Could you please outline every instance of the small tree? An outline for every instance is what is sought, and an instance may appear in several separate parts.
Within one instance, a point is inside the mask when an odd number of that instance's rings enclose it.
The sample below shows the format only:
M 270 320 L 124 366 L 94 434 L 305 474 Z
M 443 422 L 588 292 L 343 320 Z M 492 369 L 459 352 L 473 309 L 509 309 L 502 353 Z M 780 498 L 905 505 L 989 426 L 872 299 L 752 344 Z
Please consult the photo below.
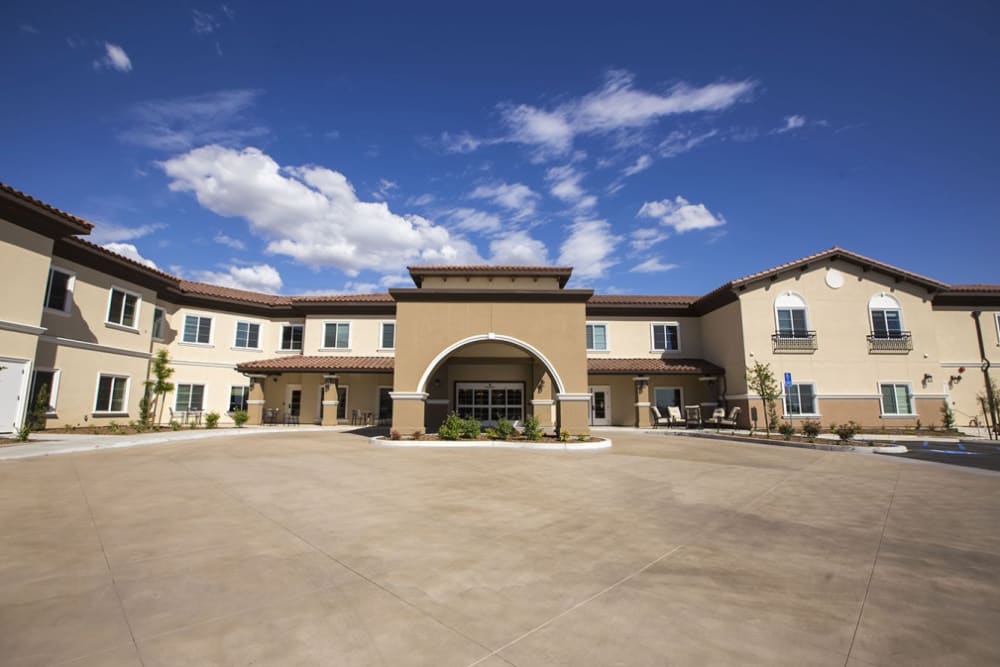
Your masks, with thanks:
M 22 441 L 27 441 L 31 432 L 45 429 L 44 428 L 49 406 L 49 389 L 47 384 L 42 384 L 39 389 L 35 402 L 31 405 L 22 427 L 17 431 L 16 436 L 17 440 Z
M 942 416 L 942 425 L 947 430 L 953 429 L 955 425 L 955 421 L 954 414 L 947 399 L 944 399 L 940 409 Z
M 169 357 L 166 349 L 162 349 L 157 352 L 152 361 L 151 372 L 155 379 L 152 383 L 152 391 L 155 397 L 155 401 L 158 406 L 158 417 L 157 422 L 162 423 L 163 415 L 163 411 L 165 407 L 165 396 L 174 390 L 174 384 L 168 381 L 174 373 L 175 369 L 169 366 Z
M 139 421 L 138 428 L 144 431 L 150 427 L 153 417 L 153 401 L 151 396 L 154 383 L 147 380 L 144 384 L 143 394 L 139 403 Z
M 776 401 L 780 394 L 780 387 L 769 365 L 756 361 L 752 367 L 748 368 L 746 376 L 749 388 L 760 396 L 764 409 L 765 429 L 769 438 L 772 426 L 776 424 L 778 420 L 776 409 Z

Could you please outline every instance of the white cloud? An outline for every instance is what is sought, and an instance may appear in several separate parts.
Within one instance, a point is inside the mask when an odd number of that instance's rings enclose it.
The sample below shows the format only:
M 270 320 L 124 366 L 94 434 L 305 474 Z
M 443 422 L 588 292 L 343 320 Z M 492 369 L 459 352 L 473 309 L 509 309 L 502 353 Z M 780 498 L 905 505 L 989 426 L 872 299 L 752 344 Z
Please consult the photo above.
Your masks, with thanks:
M 236 250 L 246 250 L 246 245 L 242 240 L 227 235 L 220 231 L 215 236 L 213 240 L 218 243 Z
M 612 234 L 610 224 L 604 220 L 579 220 L 569 226 L 570 234 L 561 245 L 558 263 L 574 267 L 574 275 L 585 280 L 602 277 L 608 269 L 616 263 L 611 257 L 617 243 L 621 239 Z
M 112 242 L 103 244 L 104 248 L 154 269 L 158 268 L 155 262 L 142 256 L 135 245 L 127 243 L 122 243 Z
M 199 145 L 210 144 L 239 145 L 248 140 L 268 134 L 267 128 L 254 124 L 247 117 L 247 112 L 255 102 L 261 91 L 245 89 L 235 89 L 197 95 L 143 102 L 133 106 L 128 112 L 133 126 L 120 133 L 119 138 L 126 142 L 159 150 L 170 151 L 183 151 Z
M 36 35 L 40 34 L 40 31 L 32 25 L 24 23 L 19 25 L 19 30 L 23 33 L 29 34 Z
M 415 206 L 426 206 L 431 204 L 436 200 L 433 194 L 426 193 L 410 199 L 407 203 L 410 205 Z
M 170 190 L 192 192 L 203 207 L 221 216 L 245 218 L 253 232 L 269 240 L 267 252 L 288 256 L 313 268 L 336 267 L 352 277 L 365 269 L 385 273 L 397 272 L 409 264 L 473 264 L 483 262 L 475 247 L 462 237 L 452 235 L 447 228 L 415 215 L 402 216 L 393 213 L 385 203 L 360 201 L 353 187 L 343 174 L 320 166 L 283 167 L 257 148 L 237 150 L 215 144 L 195 149 L 159 164 L 170 178 Z
M 379 180 L 378 189 L 372 193 L 373 197 L 380 200 L 385 200 L 394 190 L 398 189 L 398 185 L 396 182 L 383 178 Z
M 703 133 L 695 135 L 688 131 L 674 131 L 669 134 L 666 139 L 661 142 L 658 148 L 660 155 L 665 158 L 672 158 L 687 152 L 691 150 L 700 144 L 714 137 L 718 134 L 718 130 L 713 129 Z
M 132 64 L 129 57 L 122 47 L 105 41 L 104 46 L 105 52 L 104 56 L 94 61 L 93 65 L 95 69 L 109 68 L 124 73 L 126 73 L 132 70 Z
M 574 206 L 578 210 L 582 211 L 592 209 L 597 203 L 597 198 L 587 193 L 580 184 L 584 174 L 578 171 L 571 165 L 550 168 L 546 173 L 545 178 L 550 184 L 550 193 L 555 197 Z
M 202 35 L 207 35 L 213 33 L 221 24 L 212 14 L 194 9 L 192 12 L 193 25 L 192 30 L 195 34 Z
M 643 154 L 632 164 L 623 170 L 623 175 L 629 177 L 642 172 L 649 168 L 653 164 L 653 160 L 649 155 Z
M 696 230 L 708 229 L 725 225 L 725 219 L 721 216 L 714 215 L 702 204 L 692 204 L 680 195 L 673 200 L 668 199 L 643 203 L 638 213 L 638 217 L 658 220 L 663 225 L 671 228 L 678 233 Z
M 488 233 L 495 232 L 501 229 L 501 219 L 496 215 L 471 208 L 456 208 L 448 212 L 448 216 L 456 228 L 468 231 L 484 233 Z
M 467 132 L 463 132 L 456 134 L 452 134 L 444 131 L 441 135 L 441 143 L 446 151 L 452 153 L 464 154 L 473 152 L 482 146 L 494 144 L 502 140 L 478 138 Z
M 224 272 L 208 271 L 196 271 L 192 273 L 198 281 L 220 286 L 266 293 L 276 293 L 280 291 L 283 281 L 278 271 L 267 263 L 248 266 L 228 266 Z
M 165 227 L 165 225 L 160 223 L 143 225 L 132 227 L 118 225 L 107 223 L 103 223 L 95 226 L 89 238 L 92 242 L 100 244 L 133 240 L 144 237 Z
M 793 115 L 795 114 L 784 117 L 785 125 L 773 131 L 777 133 L 783 133 L 801 128 L 805 126 L 807 121 L 805 117 L 801 115 Z
M 540 266 L 549 264 L 547 248 L 543 242 L 533 238 L 523 231 L 515 231 L 503 235 L 490 242 L 490 263 L 496 265 L 529 265 Z
M 561 111 L 548 112 L 528 105 L 509 105 L 501 107 L 502 116 L 510 131 L 509 141 L 543 147 L 559 154 L 564 153 L 570 148 L 575 131 L 565 113 Z
M 670 235 L 664 232 L 660 226 L 637 229 L 631 232 L 630 248 L 635 251 L 640 252 L 646 250 L 668 238 Z
M 479 186 L 469 194 L 470 198 L 488 200 L 513 212 L 515 219 L 522 220 L 534 215 L 540 195 L 524 184 L 518 183 L 511 184 L 503 183 L 496 183 L 491 185 L 483 185 Z
M 633 267 L 630 271 L 643 273 L 660 272 L 671 270 L 677 268 L 678 264 L 666 263 L 662 263 L 659 259 L 654 257 L 647 260 Z

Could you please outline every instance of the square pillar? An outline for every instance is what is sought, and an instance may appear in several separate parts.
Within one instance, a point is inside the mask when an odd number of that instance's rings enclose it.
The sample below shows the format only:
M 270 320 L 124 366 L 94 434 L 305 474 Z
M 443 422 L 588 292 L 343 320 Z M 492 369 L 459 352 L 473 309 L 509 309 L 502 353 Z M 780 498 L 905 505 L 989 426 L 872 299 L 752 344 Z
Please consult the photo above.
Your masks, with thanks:
M 588 393 L 563 393 L 557 395 L 558 403 L 559 421 L 558 428 L 563 431 L 568 431 L 572 436 L 589 435 L 590 403 L 592 396 Z
M 393 401 L 392 429 L 403 435 L 411 435 L 417 431 L 424 432 L 425 410 L 425 403 L 429 395 L 425 392 L 393 392 L 389 393 Z
M 555 402 L 552 397 L 553 391 L 553 383 L 548 371 L 543 368 L 535 383 L 531 402 L 533 415 L 538 419 L 540 428 L 544 431 L 550 431 L 555 428 L 554 410 Z
M 650 428 L 651 424 L 651 405 L 649 382 L 649 377 L 645 376 L 638 376 L 633 378 L 635 390 L 635 399 L 634 403 L 636 414 L 636 426 L 639 428 Z
M 248 424 L 259 425 L 263 423 L 264 397 L 264 384 L 267 379 L 267 375 L 255 375 L 250 377 L 250 389 L 247 404 Z
M 332 426 L 337 425 L 337 414 L 339 403 L 338 383 L 339 379 L 337 375 L 328 375 L 323 377 L 324 383 L 324 391 L 322 403 L 323 409 L 323 416 L 321 422 L 322 426 Z

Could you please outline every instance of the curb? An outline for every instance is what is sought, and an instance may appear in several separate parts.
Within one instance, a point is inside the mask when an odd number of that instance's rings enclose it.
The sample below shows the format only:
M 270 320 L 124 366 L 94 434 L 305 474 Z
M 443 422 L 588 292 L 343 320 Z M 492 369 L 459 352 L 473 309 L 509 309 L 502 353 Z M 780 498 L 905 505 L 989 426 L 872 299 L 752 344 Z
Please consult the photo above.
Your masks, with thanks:
M 389 440 L 382 436 L 376 436 L 369 439 L 369 444 L 390 447 L 431 448 L 488 448 L 527 449 L 557 451 L 592 451 L 611 448 L 613 442 L 609 439 L 603 437 L 600 441 L 575 444 L 531 444 L 515 442 L 490 440 L 460 441 L 437 441 Z
M 895 444 L 875 446 L 860 446 L 817 443 L 808 443 L 777 440 L 773 441 L 763 440 L 736 435 L 728 436 L 705 433 L 687 432 L 673 432 L 670 434 L 696 438 L 723 441 L 796 448 L 827 451 L 894 454 L 905 453 L 909 451 L 905 445 Z

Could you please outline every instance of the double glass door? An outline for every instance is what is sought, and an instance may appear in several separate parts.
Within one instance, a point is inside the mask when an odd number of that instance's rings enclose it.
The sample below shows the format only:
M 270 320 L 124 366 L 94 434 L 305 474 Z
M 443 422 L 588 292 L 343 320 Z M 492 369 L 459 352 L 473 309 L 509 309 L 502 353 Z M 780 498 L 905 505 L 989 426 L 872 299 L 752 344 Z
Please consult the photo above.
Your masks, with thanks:
M 473 418 L 488 426 L 494 426 L 501 417 L 511 422 L 524 419 L 524 383 L 456 383 L 456 413 L 463 418 Z

